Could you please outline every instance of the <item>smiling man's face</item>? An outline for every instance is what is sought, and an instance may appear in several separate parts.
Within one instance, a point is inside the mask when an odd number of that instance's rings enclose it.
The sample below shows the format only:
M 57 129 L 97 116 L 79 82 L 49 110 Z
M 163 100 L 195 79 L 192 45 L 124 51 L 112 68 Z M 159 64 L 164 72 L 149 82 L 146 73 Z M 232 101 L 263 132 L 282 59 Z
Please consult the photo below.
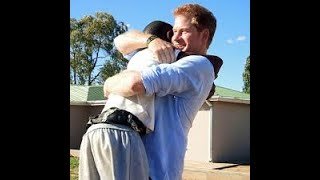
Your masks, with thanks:
M 182 51 L 190 53 L 202 54 L 206 54 L 207 49 L 207 45 L 208 34 L 207 30 L 204 30 L 199 32 L 196 28 L 192 23 L 192 18 L 188 18 L 182 15 L 177 15 L 176 17 L 175 15 L 175 20 L 173 30 L 174 34 L 172 38 L 172 42 L 174 46 Z

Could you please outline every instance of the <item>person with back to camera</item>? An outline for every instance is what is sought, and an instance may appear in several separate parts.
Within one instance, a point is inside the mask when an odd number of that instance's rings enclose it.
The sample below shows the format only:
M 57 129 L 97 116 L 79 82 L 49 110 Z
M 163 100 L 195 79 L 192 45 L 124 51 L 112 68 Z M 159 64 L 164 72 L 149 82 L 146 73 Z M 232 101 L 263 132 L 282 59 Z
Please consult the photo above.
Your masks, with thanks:
M 154 96 L 137 95 L 126 98 L 113 93 L 109 93 L 107 101 L 102 111 L 98 116 L 90 118 L 87 131 L 84 135 L 80 147 L 79 174 L 79 180 L 103 179 L 114 180 L 144 180 L 149 178 L 147 158 L 144 146 L 139 135 L 147 133 L 154 130 Z M 132 56 L 128 64 L 127 69 L 134 70 L 138 70 L 155 65 L 159 64 L 158 60 L 154 59 L 152 54 L 149 49 L 138 50 L 138 52 Z M 170 42 L 172 34 L 172 26 L 162 21 L 153 21 L 146 26 L 143 32 L 155 35 L 164 40 Z
M 157 59 L 165 63 L 145 68 L 139 71 L 133 70 L 125 70 L 109 78 L 105 81 L 104 88 L 105 93 L 116 93 L 122 96 L 129 97 L 135 95 L 150 95 L 155 94 L 155 120 L 154 131 L 141 136 L 147 155 L 149 164 L 150 176 L 152 180 L 175 180 L 182 179 L 182 175 L 187 142 L 188 133 L 192 125 L 194 119 L 198 111 L 207 98 L 215 79 L 222 64 L 222 60 L 216 56 L 212 56 L 206 55 L 214 35 L 216 27 L 216 20 L 212 13 L 207 9 L 197 4 L 186 4 L 179 7 L 174 10 L 174 22 L 172 44 L 149 34 L 136 31 L 130 31 L 116 37 L 114 42 L 118 50 L 124 55 L 131 53 L 140 48 L 148 48 Z M 187 56 L 175 61 L 175 48 L 192 55 Z

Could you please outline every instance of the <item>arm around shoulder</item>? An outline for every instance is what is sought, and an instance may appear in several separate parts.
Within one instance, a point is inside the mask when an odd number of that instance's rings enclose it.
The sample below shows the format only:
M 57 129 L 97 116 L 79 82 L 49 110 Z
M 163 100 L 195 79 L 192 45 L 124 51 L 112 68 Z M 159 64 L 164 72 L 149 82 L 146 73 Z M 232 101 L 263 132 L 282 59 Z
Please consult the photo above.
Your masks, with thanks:
M 124 55 L 126 55 L 138 49 L 147 47 L 146 43 L 148 38 L 150 37 L 150 35 L 145 33 L 134 30 L 123 33 L 114 39 L 114 43 L 117 49 Z

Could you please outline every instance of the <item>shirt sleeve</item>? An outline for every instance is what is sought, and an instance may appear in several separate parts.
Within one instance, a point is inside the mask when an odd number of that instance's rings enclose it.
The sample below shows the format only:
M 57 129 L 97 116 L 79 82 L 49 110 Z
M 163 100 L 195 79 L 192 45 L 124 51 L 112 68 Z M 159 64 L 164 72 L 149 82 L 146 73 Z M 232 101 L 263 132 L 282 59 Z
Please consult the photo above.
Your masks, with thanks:
M 137 50 L 134 51 L 129 53 L 125 55 L 124 54 L 124 58 L 125 58 L 130 61 L 130 59 L 139 51 Z
M 211 88 L 214 78 L 214 74 L 213 67 L 209 61 L 209 60 L 202 56 L 194 55 L 190 55 L 179 60 L 171 64 L 162 64 L 150 67 L 142 70 L 141 73 L 143 83 L 146 90 L 146 95 L 150 95 L 154 93 L 160 96 L 164 96 L 170 94 L 181 97 L 188 97 L 191 95 L 196 95 L 200 93 L 205 93 L 208 88 L 208 83 Z

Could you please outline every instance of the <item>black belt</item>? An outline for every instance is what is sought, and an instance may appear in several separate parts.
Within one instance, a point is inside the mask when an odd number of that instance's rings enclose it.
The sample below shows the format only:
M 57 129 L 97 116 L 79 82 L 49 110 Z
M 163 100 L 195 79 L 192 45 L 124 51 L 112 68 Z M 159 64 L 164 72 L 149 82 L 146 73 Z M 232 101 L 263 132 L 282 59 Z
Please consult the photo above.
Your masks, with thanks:
M 147 134 L 146 133 L 146 128 L 143 124 L 136 116 L 129 112 L 125 110 L 120 109 L 115 107 L 111 107 L 113 108 L 110 108 L 98 115 L 94 116 L 90 116 L 87 125 L 87 129 L 93 124 L 103 123 L 114 124 L 120 124 L 125 125 L 132 128 L 132 129 L 136 131 L 141 135 Z

